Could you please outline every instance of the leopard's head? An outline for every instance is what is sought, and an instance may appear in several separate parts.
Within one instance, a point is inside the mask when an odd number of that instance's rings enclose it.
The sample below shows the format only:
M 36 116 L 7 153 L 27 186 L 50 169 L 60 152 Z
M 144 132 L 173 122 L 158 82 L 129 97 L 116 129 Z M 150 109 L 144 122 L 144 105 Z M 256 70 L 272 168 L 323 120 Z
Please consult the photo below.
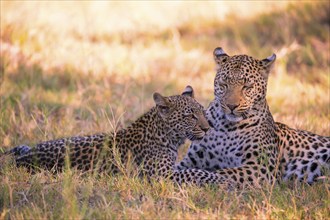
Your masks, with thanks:
M 187 86 L 181 95 L 177 95 L 173 96 L 165 97 L 158 93 L 154 93 L 153 97 L 156 104 L 156 110 L 158 114 L 162 120 L 167 126 L 172 135 L 174 134 L 176 138 L 183 139 L 187 138 L 192 141 L 195 140 L 202 139 L 208 130 L 209 129 L 209 125 L 205 117 L 204 110 L 203 106 L 197 102 L 194 98 L 194 92 L 192 86 Z
M 216 48 L 213 53 L 216 64 L 216 75 L 214 83 L 215 99 L 219 104 L 227 120 L 233 122 L 238 122 L 249 117 L 259 111 L 264 105 L 266 100 L 267 84 L 268 76 L 271 68 L 276 58 L 275 54 L 262 60 L 258 60 L 246 55 L 239 55 L 229 56 L 220 48 Z

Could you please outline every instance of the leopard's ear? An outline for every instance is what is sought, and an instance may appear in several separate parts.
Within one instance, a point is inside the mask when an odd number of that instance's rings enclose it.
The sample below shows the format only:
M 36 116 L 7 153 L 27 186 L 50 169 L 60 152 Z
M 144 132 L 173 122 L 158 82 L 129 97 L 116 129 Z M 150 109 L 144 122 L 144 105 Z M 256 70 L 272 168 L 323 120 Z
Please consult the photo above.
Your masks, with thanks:
M 266 78 L 268 78 L 269 73 L 272 68 L 274 63 L 276 59 L 276 55 L 274 52 L 272 55 L 260 61 L 260 65 L 262 66 L 262 70 L 261 71 L 262 75 Z
M 182 95 L 186 96 L 190 96 L 190 97 L 194 98 L 194 92 L 193 88 L 189 85 L 187 85 L 185 89 L 182 93 Z
M 166 97 L 164 97 L 160 94 L 156 92 L 156 93 L 153 94 L 153 98 L 157 108 L 158 112 L 163 116 L 165 116 L 170 113 L 170 108 L 171 106 Z
M 221 65 L 228 60 L 229 57 L 221 47 L 216 47 L 218 48 L 215 48 L 213 53 L 215 62 L 216 62 L 217 69 L 220 68 Z

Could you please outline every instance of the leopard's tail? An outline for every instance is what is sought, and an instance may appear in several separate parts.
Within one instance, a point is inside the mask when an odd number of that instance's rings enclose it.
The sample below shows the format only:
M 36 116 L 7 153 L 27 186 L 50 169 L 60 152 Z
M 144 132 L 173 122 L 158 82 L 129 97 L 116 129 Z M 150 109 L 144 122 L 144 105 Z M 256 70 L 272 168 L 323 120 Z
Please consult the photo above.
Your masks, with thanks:
M 22 156 L 30 152 L 31 151 L 31 147 L 30 147 L 26 145 L 19 145 L 4 153 L 6 155 L 13 155 L 17 157 L 20 156 Z
M 19 145 L 9 150 L 4 152 L 0 152 L 0 174 L 4 173 L 3 172 L 3 166 L 4 168 L 6 163 L 7 165 L 7 161 L 12 161 L 8 158 L 10 158 L 14 157 L 16 161 L 16 159 L 29 153 L 30 153 L 32 148 L 26 145 Z

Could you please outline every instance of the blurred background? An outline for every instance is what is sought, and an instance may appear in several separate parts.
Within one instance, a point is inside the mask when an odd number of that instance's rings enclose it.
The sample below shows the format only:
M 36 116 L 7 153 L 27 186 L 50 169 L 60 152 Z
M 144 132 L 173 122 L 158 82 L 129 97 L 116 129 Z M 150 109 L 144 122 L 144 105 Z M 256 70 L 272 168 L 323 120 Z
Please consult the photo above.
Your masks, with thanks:
M 212 53 L 215 47 L 221 46 L 229 55 L 240 54 L 247 54 L 261 60 L 275 52 L 277 57 L 276 65 L 269 79 L 268 94 L 268 102 L 275 119 L 296 128 L 306 129 L 324 135 L 330 135 L 330 73 L 329 69 L 330 17 L 330 1 L 238 1 L 192 2 L 186 1 L 158 2 L 82 1 L 78 2 L 14 1 L 1 1 L 1 22 L 0 105 L 0 146 L 8 146 L 68 136 L 112 130 L 115 126 L 120 127 L 135 119 L 153 105 L 152 93 L 158 91 L 165 95 L 179 94 L 189 83 L 195 90 L 197 99 L 206 107 L 213 98 L 213 81 L 215 74 Z

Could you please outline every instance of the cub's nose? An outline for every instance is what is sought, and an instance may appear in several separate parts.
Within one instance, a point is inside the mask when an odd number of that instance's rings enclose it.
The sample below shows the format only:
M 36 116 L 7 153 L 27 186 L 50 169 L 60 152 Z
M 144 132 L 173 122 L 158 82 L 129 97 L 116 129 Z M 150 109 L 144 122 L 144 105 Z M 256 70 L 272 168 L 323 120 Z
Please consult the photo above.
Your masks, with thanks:
M 205 126 L 201 128 L 205 133 L 209 130 L 210 127 L 209 126 Z

